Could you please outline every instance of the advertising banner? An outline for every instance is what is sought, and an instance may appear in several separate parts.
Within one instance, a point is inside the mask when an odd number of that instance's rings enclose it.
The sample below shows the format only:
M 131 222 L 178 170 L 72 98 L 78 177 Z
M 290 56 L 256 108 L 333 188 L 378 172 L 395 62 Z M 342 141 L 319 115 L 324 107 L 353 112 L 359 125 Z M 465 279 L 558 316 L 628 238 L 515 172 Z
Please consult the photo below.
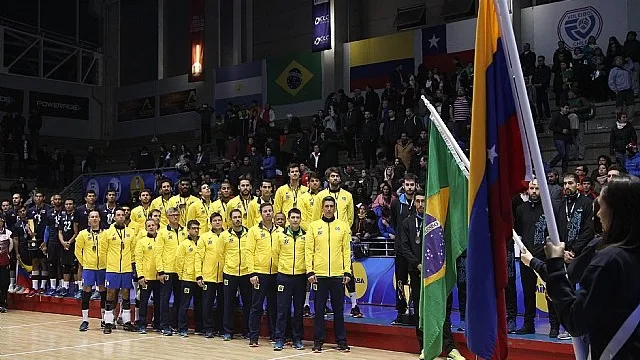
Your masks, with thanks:
M 22 112 L 23 108 L 24 98 L 24 91 L 10 88 L 0 87 L 0 111 L 5 112 L 11 112 L 15 110 Z
M 313 0 L 312 13 L 312 17 L 314 25 L 313 32 L 312 52 L 317 52 L 331 49 L 331 38 L 330 1 L 328 0 Z
M 156 183 L 156 175 L 151 171 L 145 172 L 135 172 L 99 175 L 92 176 L 90 175 L 84 177 L 83 182 L 83 187 L 85 191 L 90 190 L 94 190 L 99 203 L 104 202 L 106 191 L 112 189 L 116 191 L 116 201 L 121 204 L 138 202 L 139 192 L 146 188 L 152 190 L 154 195 L 157 194 Z M 175 183 L 179 177 L 178 170 L 164 170 L 162 176 L 170 179 Z
M 118 122 L 123 122 L 151 118 L 155 117 L 155 96 L 151 96 L 138 99 L 127 100 L 118 102 Z
M 30 111 L 35 109 L 43 116 L 77 119 L 82 120 L 89 120 L 89 98 L 39 92 L 33 91 L 29 91 L 29 103 Z
M 190 16 L 189 23 L 189 32 L 191 56 L 191 68 L 189 72 L 189 82 L 196 82 L 204 80 L 204 44 L 205 22 L 205 0 L 190 0 L 189 5 Z
M 170 115 L 175 114 L 193 111 L 195 111 L 197 106 L 196 103 L 196 89 L 190 89 L 188 90 L 181 91 L 160 95 L 160 116 Z

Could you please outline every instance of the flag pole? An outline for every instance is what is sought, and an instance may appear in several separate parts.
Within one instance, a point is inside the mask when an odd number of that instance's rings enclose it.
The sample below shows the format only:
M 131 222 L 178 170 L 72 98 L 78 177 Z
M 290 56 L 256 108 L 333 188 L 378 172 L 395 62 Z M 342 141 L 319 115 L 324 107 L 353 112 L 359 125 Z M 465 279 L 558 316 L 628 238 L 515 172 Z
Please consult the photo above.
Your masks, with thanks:
M 505 0 L 488 0 L 494 1 L 500 25 L 501 37 L 507 58 L 506 60 L 512 80 L 512 87 L 514 91 L 516 105 L 521 109 L 518 113 L 521 127 L 521 131 L 523 131 L 527 142 L 522 144 L 526 151 L 528 145 L 537 177 L 541 179 L 538 183 L 540 188 L 542 204 L 546 219 L 550 238 L 554 245 L 559 245 L 560 241 L 547 182 L 545 181 L 546 175 L 543 161 L 536 133 L 531 110 L 528 99 L 522 70 L 517 49 L 517 46 L 508 9 Z M 519 98 L 522 102 L 526 101 L 525 106 L 517 99 Z

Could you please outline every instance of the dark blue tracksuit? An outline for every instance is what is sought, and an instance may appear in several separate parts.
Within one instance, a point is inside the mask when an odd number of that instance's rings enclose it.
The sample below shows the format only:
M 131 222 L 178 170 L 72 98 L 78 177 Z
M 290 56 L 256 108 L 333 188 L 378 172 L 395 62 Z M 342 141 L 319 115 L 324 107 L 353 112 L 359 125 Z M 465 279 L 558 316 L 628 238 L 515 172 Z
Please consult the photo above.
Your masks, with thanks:
M 275 340 L 284 342 L 284 339 L 287 328 L 287 321 L 291 314 L 291 305 L 293 300 L 293 316 L 291 317 L 292 333 L 292 338 L 294 345 L 297 341 L 301 341 L 303 336 L 303 313 L 306 291 L 307 278 L 305 274 L 297 275 L 289 275 L 277 273 L 277 319 L 275 335 Z
M 331 304 L 334 314 L 334 331 L 337 344 L 346 344 L 346 332 L 344 322 L 344 292 L 343 277 L 324 277 L 322 278 L 317 278 L 317 282 L 314 287 L 315 293 L 314 306 L 316 310 L 314 320 L 314 341 L 318 341 L 324 343 L 325 339 L 325 326 L 324 311 L 320 310 L 325 308 L 327 300 L 330 294 L 331 300 Z
M 257 274 L 259 281 L 259 285 L 253 287 L 252 293 L 252 302 L 249 320 L 249 336 L 251 340 L 257 341 L 259 336 L 260 321 L 263 310 L 264 301 L 267 300 L 267 309 L 269 321 L 270 337 L 274 337 L 275 331 L 277 309 L 276 300 L 276 274 Z

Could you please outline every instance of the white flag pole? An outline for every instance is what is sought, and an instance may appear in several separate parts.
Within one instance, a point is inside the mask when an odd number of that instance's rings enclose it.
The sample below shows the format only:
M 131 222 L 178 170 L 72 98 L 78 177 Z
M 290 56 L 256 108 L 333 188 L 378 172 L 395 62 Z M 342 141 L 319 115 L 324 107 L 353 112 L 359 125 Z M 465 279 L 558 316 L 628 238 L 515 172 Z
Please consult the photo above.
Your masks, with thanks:
M 560 242 L 558 230 L 554 216 L 553 207 L 548 186 L 545 180 L 546 175 L 542 157 L 534 125 L 533 118 L 526 94 L 526 89 L 515 38 L 507 5 L 505 0 L 493 0 L 497 10 L 501 36 L 506 58 L 506 60 L 512 80 L 512 88 L 514 91 L 514 100 L 521 111 L 518 112 L 521 128 L 521 132 L 524 132 L 527 143 L 523 143 L 523 147 L 526 151 L 528 145 L 537 177 L 541 180 L 538 182 L 540 189 L 543 208 L 547 222 L 547 226 L 551 240 L 555 245 L 559 245 Z M 520 105 L 520 101 L 527 102 Z

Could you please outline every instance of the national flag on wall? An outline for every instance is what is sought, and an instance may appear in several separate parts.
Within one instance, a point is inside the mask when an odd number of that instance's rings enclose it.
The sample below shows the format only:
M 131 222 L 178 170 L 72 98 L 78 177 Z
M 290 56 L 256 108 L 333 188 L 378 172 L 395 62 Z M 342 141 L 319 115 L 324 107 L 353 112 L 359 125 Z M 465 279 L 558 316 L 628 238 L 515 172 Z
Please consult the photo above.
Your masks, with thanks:
M 422 61 L 429 70 L 436 67 L 443 73 L 452 74 L 455 70 L 455 64 L 459 63 L 463 66 L 474 61 L 474 39 L 473 34 L 475 33 L 476 19 L 471 19 L 429 27 L 421 30 L 422 42 Z
M 344 44 L 345 64 L 345 87 L 349 84 L 348 88 L 351 92 L 356 89 L 364 90 L 367 85 L 372 86 L 373 89 L 383 89 L 387 81 L 397 88 L 401 88 L 401 80 L 409 81 L 408 76 L 414 73 L 415 65 L 414 42 L 416 37 L 414 31 L 407 31 L 395 34 L 357 41 Z M 406 79 L 402 79 L 396 70 L 401 68 Z
M 504 291 L 507 285 L 506 246 L 512 235 L 512 216 L 511 199 L 517 194 L 525 175 L 525 164 L 522 140 L 510 75 L 501 38 L 502 34 L 499 24 L 494 0 L 480 0 L 476 37 L 470 154 L 469 204 L 469 238 L 467 256 L 467 288 L 466 335 L 469 349 L 475 354 L 485 359 L 507 359 L 506 305 Z
M 298 53 L 274 58 L 270 58 L 266 60 L 267 81 L 267 89 L 268 103 L 273 106 L 278 105 L 293 104 L 308 101 L 322 99 L 322 65 L 320 53 Z
M 428 173 L 424 222 L 423 253 L 423 282 L 420 299 L 420 325 L 423 331 L 424 359 L 433 359 L 441 354 L 443 342 L 443 326 L 446 314 L 447 298 L 456 282 L 456 260 L 467 246 L 468 228 L 467 202 L 468 190 L 468 171 L 449 143 L 445 141 L 435 122 L 431 122 Z
M 215 106 L 216 112 L 221 113 L 226 111 L 227 103 L 231 102 L 239 105 L 246 104 L 248 109 L 253 100 L 262 105 L 263 97 L 263 75 L 264 61 L 260 60 L 235 66 L 220 68 L 216 69 L 215 102 Z

